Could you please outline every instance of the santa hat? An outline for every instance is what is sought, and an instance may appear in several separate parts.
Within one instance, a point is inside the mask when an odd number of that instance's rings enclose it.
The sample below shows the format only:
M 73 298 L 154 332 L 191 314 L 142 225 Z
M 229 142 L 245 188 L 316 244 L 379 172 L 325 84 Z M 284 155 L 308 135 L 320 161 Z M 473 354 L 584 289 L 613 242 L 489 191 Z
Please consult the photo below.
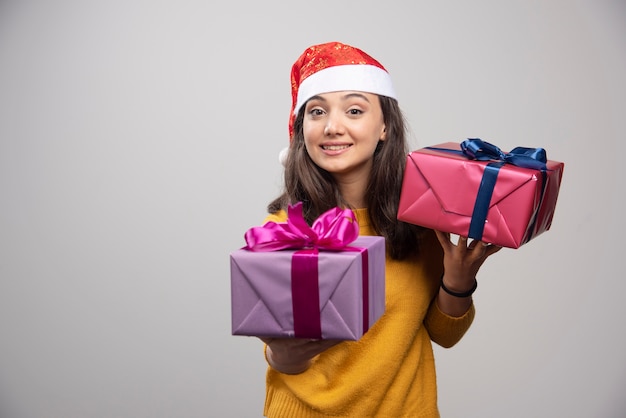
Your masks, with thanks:
M 294 122 L 298 112 L 305 102 L 317 94 L 347 90 L 360 91 L 377 94 L 397 99 L 388 71 L 379 62 L 363 51 L 352 46 L 338 42 L 330 42 L 308 47 L 292 66 L 291 75 L 292 105 L 289 120 L 289 137 L 291 142 L 294 133 L 293 128 Z M 286 150 L 282 150 L 279 158 L 283 164 L 286 157 Z

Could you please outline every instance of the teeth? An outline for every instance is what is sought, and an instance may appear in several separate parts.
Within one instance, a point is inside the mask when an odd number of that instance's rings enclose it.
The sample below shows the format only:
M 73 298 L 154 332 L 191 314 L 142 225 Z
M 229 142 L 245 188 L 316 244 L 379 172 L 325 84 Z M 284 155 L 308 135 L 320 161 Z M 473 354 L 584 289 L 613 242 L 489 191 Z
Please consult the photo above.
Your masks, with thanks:
M 321 147 L 325 150 L 328 150 L 335 151 L 339 150 L 346 149 L 350 146 L 348 145 L 329 145 Z

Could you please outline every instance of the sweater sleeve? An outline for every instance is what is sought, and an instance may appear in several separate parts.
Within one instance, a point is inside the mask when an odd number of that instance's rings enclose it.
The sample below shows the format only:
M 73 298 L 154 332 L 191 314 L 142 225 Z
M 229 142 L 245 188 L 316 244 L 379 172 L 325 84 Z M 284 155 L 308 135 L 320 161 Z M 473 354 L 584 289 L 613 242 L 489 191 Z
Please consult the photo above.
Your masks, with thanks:
M 473 303 L 465 314 L 460 317 L 453 317 L 448 315 L 441 311 L 435 299 L 431 304 L 424 320 L 424 325 L 428 331 L 432 341 L 445 348 L 449 348 L 457 344 L 467 331 L 471 325 L 475 316 L 475 308 Z
M 429 230 L 421 236 L 421 249 L 425 262 L 425 273 L 431 280 L 432 299 L 425 316 L 423 323 L 430 336 L 431 340 L 437 344 L 445 348 L 449 348 L 457 344 L 467 331 L 472 324 L 475 314 L 475 308 L 473 303 L 463 316 L 459 317 L 450 316 L 441 311 L 436 301 L 440 285 L 440 278 L 443 272 L 443 250 L 434 232 Z

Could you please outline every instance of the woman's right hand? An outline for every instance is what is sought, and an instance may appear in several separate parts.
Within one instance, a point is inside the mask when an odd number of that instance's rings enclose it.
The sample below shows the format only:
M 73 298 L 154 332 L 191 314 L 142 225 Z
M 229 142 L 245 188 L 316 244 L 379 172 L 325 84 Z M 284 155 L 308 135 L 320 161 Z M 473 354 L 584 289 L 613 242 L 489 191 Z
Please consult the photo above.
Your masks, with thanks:
M 341 342 L 341 340 L 312 339 L 290 338 L 273 338 L 259 337 L 267 345 L 266 356 L 270 366 L 281 373 L 290 374 L 298 374 L 304 372 L 310 367 L 311 361 L 317 355 Z

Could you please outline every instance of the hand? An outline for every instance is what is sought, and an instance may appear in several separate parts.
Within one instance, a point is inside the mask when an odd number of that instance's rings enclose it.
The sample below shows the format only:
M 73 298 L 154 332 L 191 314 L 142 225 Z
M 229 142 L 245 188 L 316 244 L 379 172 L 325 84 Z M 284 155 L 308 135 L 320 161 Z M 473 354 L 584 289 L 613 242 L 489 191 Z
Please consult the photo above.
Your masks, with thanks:
M 481 266 L 487 258 L 501 249 L 502 247 L 476 240 L 472 240 L 468 246 L 468 238 L 460 235 L 456 245 L 450 239 L 450 234 L 439 231 L 435 231 L 438 239 L 444 251 L 444 272 L 445 286 L 454 291 L 463 292 L 469 290 L 473 285 L 477 274 Z
M 318 340 L 294 338 L 271 338 L 259 337 L 267 346 L 267 358 L 271 367 L 282 373 L 291 374 L 296 374 L 301 373 L 308 369 L 314 357 L 331 347 L 341 342 L 340 340 Z

